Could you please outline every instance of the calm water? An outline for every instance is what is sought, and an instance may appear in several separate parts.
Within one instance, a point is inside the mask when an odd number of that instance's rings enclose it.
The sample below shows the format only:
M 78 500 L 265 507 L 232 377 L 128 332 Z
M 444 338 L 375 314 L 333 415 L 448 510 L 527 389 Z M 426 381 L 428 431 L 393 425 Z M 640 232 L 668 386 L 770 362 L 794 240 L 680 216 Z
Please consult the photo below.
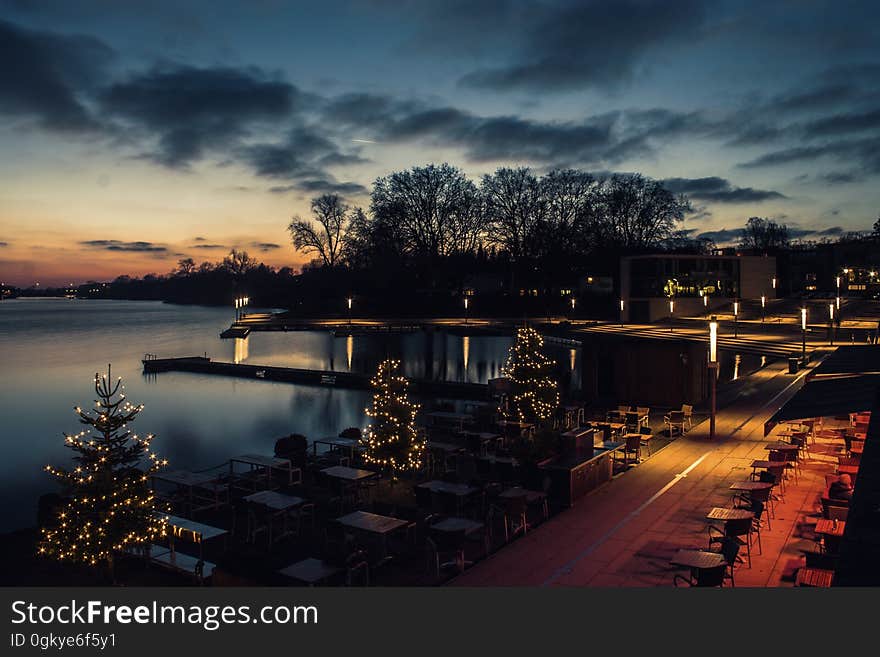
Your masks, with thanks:
M 113 374 L 124 377 L 128 399 L 146 404 L 135 424 L 140 432 L 154 432 L 156 452 L 169 459 L 172 467 L 198 469 L 214 466 L 241 452 L 271 453 L 277 437 L 296 431 L 313 438 L 336 434 L 347 426 L 365 426 L 369 392 L 334 389 L 190 374 L 142 375 L 141 358 L 148 352 L 161 356 L 204 355 L 217 359 L 271 365 L 370 372 L 386 354 L 401 358 L 408 376 L 483 383 L 501 372 L 511 340 L 505 337 L 466 337 L 435 333 L 430 339 L 423 333 L 378 337 L 336 338 L 326 332 L 257 333 L 245 340 L 221 340 L 218 333 L 232 322 L 232 309 L 179 306 L 150 302 L 21 299 L 0 302 L 0 350 L 3 376 L 0 380 L 0 505 L 0 530 L 34 524 L 38 495 L 55 489 L 52 481 L 40 469 L 48 463 L 68 466 L 72 453 L 63 446 L 62 431 L 77 432 L 80 427 L 72 410 L 74 406 L 92 407 L 94 374 L 113 364 Z M 554 354 L 570 381 L 579 379 L 579 354 L 557 347 Z
M 91 407 L 94 398 L 93 377 L 112 362 L 114 375 L 123 376 L 129 400 L 146 404 L 136 423 L 137 431 L 155 433 L 154 450 L 170 461 L 171 468 L 202 469 L 223 463 L 231 456 L 248 452 L 271 454 L 276 438 L 296 431 L 312 438 L 335 435 L 347 426 L 365 426 L 369 392 L 180 373 L 143 376 L 140 362 L 145 352 L 161 356 L 207 355 L 214 359 L 259 364 L 372 373 L 380 360 L 389 355 L 400 358 L 407 376 L 455 381 L 482 382 L 499 375 L 512 340 L 508 337 L 465 337 L 436 332 L 385 336 L 334 337 L 326 332 L 255 333 L 245 340 L 221 340 L 218 333 L 232 322 L 232 309 L 169 305 L 157 302 L 137 302 L 53 299 L 21 299 L 0 302 L 0 355 L 3 375 L 0 379 L 0 480 L 0 531 L 35 524 L 38 495 L 57 489 L 42 469 L 47 463 L 69 466 L 72 453 L 64 447 L 62 431 L 75 432 L 80 429 L 73 406 Z M 558 362 L 558 376 L 564 387 L 577 388 L 580 377 L 580 350 L 548 345 L 548 354 Z M 733 378 L 733 355 L 722 354 L 722 380 Z M 735 375 L 742 376 L 759 365 L 750 359 L 741 363 Z

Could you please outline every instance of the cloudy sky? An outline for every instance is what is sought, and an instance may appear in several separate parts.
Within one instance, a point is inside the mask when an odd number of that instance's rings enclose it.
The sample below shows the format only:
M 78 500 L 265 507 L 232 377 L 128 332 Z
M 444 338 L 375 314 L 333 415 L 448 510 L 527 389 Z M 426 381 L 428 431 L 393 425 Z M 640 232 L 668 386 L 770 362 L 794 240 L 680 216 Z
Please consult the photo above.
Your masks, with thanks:
M 880 3 L 814 0 L 701 2 L 695 0 L 491 1 L 368 0 L 304 3 L 267 0 L 229 1 L 0 0 L 0 281 L 42 285 L 171 270 L 178 259 L 216 260 L 236 246 L 273 265 L 298 265 L 303 259 L 290 248 L 285 227 L 293 214 L 307 214 L 309 197 L 330 190 L 366 206 L 369 185 L 378 176 L 417 164 L 448 161 L 476 178 L 500 165 L 529 165 L 540 171 L 565 165 L 599 172 L 635 171 L 666 180 L 671 189 L 689 194 L 696 208 L 684 228 L 726 239 L 753 214 L 781 219 L 806 238 L 869 228 L 880 210 Z

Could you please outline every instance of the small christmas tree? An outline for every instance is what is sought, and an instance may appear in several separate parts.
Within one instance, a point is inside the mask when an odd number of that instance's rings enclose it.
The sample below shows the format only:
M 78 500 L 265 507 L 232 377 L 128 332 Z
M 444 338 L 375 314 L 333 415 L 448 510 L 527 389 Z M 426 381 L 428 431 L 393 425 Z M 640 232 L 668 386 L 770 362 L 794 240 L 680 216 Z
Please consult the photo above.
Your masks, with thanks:
M 397 373 L 401 361 L 388 359 L 381 363 L 371 383 L 375 391 L 372 406 L 365 411 L 373 421 L 367 428 L 362 440 L 365 447 L 364 457 L 366 462 L 379 466 L 396 477 L 400 473 L 417 469 L 421 464 L 426 445 L 424 438 L 418 434 L 414 420 L 420 405 L 408 401 L 407 393 L 408 381 Z
M 532 327 L 523 327 L 518 329 L 514 345 L 510 349 L 507 362 L 501 372 L 510 380 L 510 389 L 506 406 L 502 411 L 506 420 L 531 423 L 542 423 L 552 418 L 560 403 L 557 383 L 553 375 L 555 362 L 543 355 L 543 337 Z
M 89 427 L 74 435 L 65 434 L 65 444 L 77 453 L 73 460 L 78 464 L 71 471 L 47 466 L 46 471 L 57 477 L 66 486 L 67 500 L 58 513 L 55 526 L 43 529 L 37 552 L 59 560 L 94 565 L 105 562 L 112 571 L 114 555 L 132 546 L 148 544 L 166 533 L 166 522 L 156 514 L 154 494 L 149 485 L 148 476 L 167 464 L 150 451 L 151 435 L 139 437 L 126 428 L 144 408 L 126 401 L 121 379 L 111 384 L 109 365 L 107 376 L 95 375 L 95 390 L 98 397 L 93 410 L 75 409 L 81 423 Z M 138 467 L 145 456 L 147 461 L 146 471 Z

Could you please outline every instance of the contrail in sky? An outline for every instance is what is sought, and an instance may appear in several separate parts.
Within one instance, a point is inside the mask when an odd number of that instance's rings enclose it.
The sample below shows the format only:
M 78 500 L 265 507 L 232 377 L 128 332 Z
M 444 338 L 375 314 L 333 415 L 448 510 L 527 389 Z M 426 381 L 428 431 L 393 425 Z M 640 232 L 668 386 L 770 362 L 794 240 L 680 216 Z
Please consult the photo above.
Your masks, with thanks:
M 350 141 L 361 143 L 376 144 L 377 142 L 372 140 L 362 139 L 353 139 Z

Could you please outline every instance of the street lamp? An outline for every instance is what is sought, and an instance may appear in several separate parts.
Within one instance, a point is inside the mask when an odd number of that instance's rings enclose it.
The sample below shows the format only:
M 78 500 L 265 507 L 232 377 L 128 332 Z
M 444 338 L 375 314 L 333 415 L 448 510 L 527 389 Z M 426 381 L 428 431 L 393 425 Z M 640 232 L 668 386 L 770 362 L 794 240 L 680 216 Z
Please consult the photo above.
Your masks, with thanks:
M 709 434 L 710 440 L 715 438 L 716 400 L 717 374 L 718 369 L 717 350 L 717 334 L 718 324 L 714 317 L 713 317 L 709 324 L 709 355 L 708 364 L 711 388 L 710 399 L 710 429 Z
M 347 299 L 348 319 L 348 323 L 350 328 L 352 324 L 351 310 L 352 312 L 352 304 L 353 300 L 352 297 L 348 297 Z
M 829 346 L 833 346 L 834 342 L 833 330 L 834 314 L 835 306 L 833 303 L 829 305 Z
M 576 300 L 575 297 L 572 297 L 570 301 L 571 305 L 572 315 L 573 317 L 574 313 L 576 304 Z
M 670 321 L 672 322 L 674 314 L 674 299 L 670 299 L 669 303 Z M 673 323 L 670 323 L 670 331 L 673 331 L 674 328 L 672 324 Z
M 764 323 L 765 319 L 766 298 L 765 294 L 761 296 L 762 318 L 762 324 Z
M 623 321 L 624 305 L 624 299 L 621 298 L 619 301 L 619 319 L 621 328 L 623 327 L 624 319 Z
M 469 300 L 466 296 L 464 299 L 465 320 L 465 324 L 468 324 L 468 314 Z
M 806 359 L 805 345 L 807 324 L 807 309 L 804 305 L 801 310 L 801 317 L 802 339 L 802 361 Z
M 734 338 L 738 337 L 738 333 L 737 322 L 738 316 L 739 302 L 734 300 L 733 306 L 734 328 Z
M 840 292 L 840 284 L 841 280 L 840 275 L 836 276 L 836 286 L 837 296 L 839 296 Z
M 774 299 L 776 295 L 777 283 L 777 278 L 773 276 L 771 280 L 772 288 L 774 291 Z

